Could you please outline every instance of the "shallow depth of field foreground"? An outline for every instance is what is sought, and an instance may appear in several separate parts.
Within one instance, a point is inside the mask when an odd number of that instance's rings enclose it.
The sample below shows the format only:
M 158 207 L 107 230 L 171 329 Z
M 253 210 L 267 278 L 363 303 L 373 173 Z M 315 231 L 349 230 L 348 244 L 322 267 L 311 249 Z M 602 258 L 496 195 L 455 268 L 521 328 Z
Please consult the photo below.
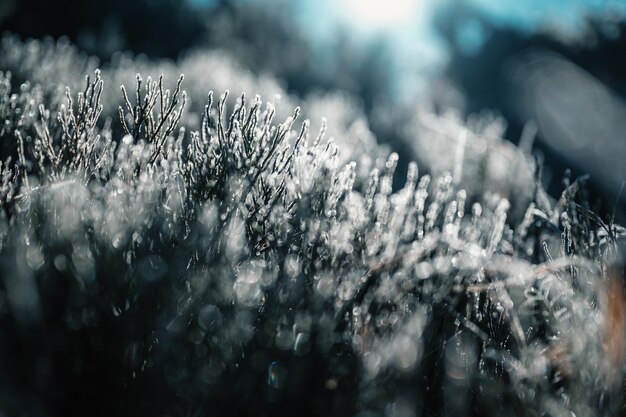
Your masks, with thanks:
M 198 48 L 174 60 L 119 53 L 102 62 L 65 39 L 25 39 L 6 33 L 0 40 L 0 416 L 546 416 L 554 417 L 615 416 L 624 414 L 626 333 L 625 228 L 614 221 L 621 218 L 620 195 L 600 206 L 591 178 L 565 172 L 556 193 L 545 191 L 541 175 L 551 164 L 532 154 L 536 125 L 527 124 L 518 147 L 504 139 L 504 120 L 488 114 L 467 118 L 445 108 L 418 106 L 403 115 L 402 135 L 409 138 L 416 163 L 370 130 L 371 114 L 384 116 L 384 109 L 365 110 L 347 94 L 324 90 L 300 98 L 270 73 L 254 73 L 233 57 L 216 49 Z

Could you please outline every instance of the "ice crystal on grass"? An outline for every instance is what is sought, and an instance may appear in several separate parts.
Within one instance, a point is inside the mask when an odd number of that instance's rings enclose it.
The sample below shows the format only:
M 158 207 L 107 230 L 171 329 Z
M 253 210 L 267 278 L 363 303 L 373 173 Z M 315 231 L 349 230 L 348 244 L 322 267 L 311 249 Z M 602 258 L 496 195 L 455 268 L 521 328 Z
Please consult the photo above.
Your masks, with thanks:
M 568 184 L 559 201 L 551 202 L 533 178 L 533 165 L 513 147 L 516 175 L 506 170 L 488 142 L 502 147 L 497 129 L 427 116 L 429 130 L 455 143 L 450 160 L 433 160 L 432 175 L 419 175 L 417 164 L 409 164 L 404 184 L 392 184 L 399 157 L 376 146 L 358 115 L 344 114 L 348 131 L 303 119 L 300 108 L 287 113 L 257 96 L 206 93 L 198 75 L 168 77 L 178 68 L 194 67 L 192 61 L 153 64 L 127 58 L 101 72 L 67 43 L 21 42 L 5 37 L 0 53 L 5 59 L 0 76 L 1 155 L 0 304 L 2 374 L 16 382 L 1 393 L 4 411 L 47 410 L 51 415 L 86 414 L 94 405 L 113 414 L 221 415 L 267 413 L 324 415 L 379 414 L 385 413 L 501 415 L 588 415 L 616 413 L 620 409 L 624 348 L 623 269 L 619 269 L 618 249 L 626 230 L 600 218 L 589 209 L 582 179 Z M 167 75 L 134 75 L 113 100 L 106 77 L 143 66 L 150 71 L 168 66 Z M 367 146 L 345 153 L 342 133 Z M 421 142 L 424 159 L 434 158 L 426 140 Z M 334 99 L 326 111 L 342 106 Z M 34 56 L 46 58 L 42 63 L 30 62 Z

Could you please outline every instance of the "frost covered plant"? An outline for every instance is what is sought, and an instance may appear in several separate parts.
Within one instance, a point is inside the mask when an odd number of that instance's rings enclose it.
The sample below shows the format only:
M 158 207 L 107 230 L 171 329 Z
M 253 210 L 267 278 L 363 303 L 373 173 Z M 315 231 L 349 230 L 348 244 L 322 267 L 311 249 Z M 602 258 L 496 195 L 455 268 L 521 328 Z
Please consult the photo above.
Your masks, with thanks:
M 105 81 L 98 70 L 77 91 L 74 85 L 62 94 L 42 80 L 15 84 L 9 72 L 0 74 L 1 149 L 0 212 L 0 295 L 1 411 L 9 414 L 82 415 L 92 412 L 119 415 L 254 415 L 275 413 L 287 415 L 590 415 L 616 414 L 621 410 L 625 340 L 623 271 L 617 254 L 626 230 L 597 216 L 588 208 L 583 180 L 572 181 L 556 203 L 546 198 L 537 181 L 520 221 L 511 221 L 509 200 L 492 191 L 473 189 L 470 195 L 460 187 L 465 171 L 419 176 L 417 164 L 410 164 L 405 184 L 392 183 L 399 156 L 377 149 L 373 158 L 345 163 L 335 142 L 326 138 L 326 124 L 313 132 L 298 110 L 278 122 L 274 105 L 241 95 L 236 101 L 210 93 L 194 127 L 185 115 L 187 93 L 182 79 L 136 77 L 135 85 L 124 84 L 114 108 L 104 106 Z M 71 67 L 50 57 L 52 64 L 71 72 Z M 437 119 L 443 131 L 449 131 L 446 119 Z M 27 48 L 33 44 L 11 43 L 12 48 Z M 29 56 L 23 51 L 10 51 L 15 56 Z M 365 173 L 359 163 L 372 163 Z

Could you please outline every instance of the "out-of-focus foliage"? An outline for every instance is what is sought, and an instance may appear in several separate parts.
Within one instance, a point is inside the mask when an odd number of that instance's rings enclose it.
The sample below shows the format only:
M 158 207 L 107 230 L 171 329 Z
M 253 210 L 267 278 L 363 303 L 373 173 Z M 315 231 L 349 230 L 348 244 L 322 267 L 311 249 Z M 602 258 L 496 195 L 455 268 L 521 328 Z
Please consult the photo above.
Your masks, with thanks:
M 176 63 L 119 57 L 99 72 L 96 62 L 64 42 L 21 42 L 5 36 L 0 53 L 0 138 L 2 142 L 0 237 L 0 412 L 36 415 L 460 415 L 587 416 L 616 413 L 621 409 L 625 338 L 623 276 L 618 251 L 626 231 L 610 221 L 603 221 L 588 208 L 583 180 L 569 181 L 559 201 L 549 201 L 537 180 L 539 169 L 525 152 L 501 145 L 499 124 L 421 114 L 414 135 L 446 137 L 450 164 L 433 165 L 434 176 L 421 175 L 413 162 L 402 184 L 392 186 L 399 155 L 380 148 L 348 97 L 321 96 L 288 113 L 257 97 L 204 94 L 211 88 L 262 92 L 270 98 L 281 89 L 272 79 L 252 76 L 219 54 L 191 55 Z M 426 160 L 440 151 L 425 141 L 419 151 Z M 332 124 L 301 119 L 300 112 L 313 118 L 325 113 Z M 285 94 L 281 108 L 298 103 Z M 509 218 L 511 206 L 523 214 Z

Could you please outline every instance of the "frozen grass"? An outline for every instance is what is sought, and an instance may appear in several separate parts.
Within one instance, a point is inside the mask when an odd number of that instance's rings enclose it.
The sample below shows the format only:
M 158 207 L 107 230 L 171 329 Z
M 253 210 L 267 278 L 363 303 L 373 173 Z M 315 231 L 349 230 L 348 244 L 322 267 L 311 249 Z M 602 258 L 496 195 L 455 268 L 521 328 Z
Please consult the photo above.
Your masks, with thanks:
M 30 415 L 224 415 L 473 415 L 584 416 L 616 414 L 622 409 L 624 338 L 623 272 L 618 254 L 625 229 L 590 212 L 582 179 L 568 183 L 559 201 L 550 201 L 534 178 L 535 166 L 523 152 L 512 150 L 521 187 L 499 161 L 484 155 L 478 135 L 500 144 L 497 129 L 464 125 L 458 118 L 422 115 L 423 126 L 453 142 L 448 168 L 432 169 L 436 176 L 420 175 L 416 164 L 410 164 L 404 185 L 391 183 L 399 157 L 377 146 L 370 132 L 341 95 L 318 98 L 311 114 L 328 114 L 341 123 L 337 144 L 327 138 L 325 122 L 313 132 L 298 110 L 289 113 L 257 98 L 205 95 L 204 82 L 233 89 L 264 90 L 263 84 L 219 55 L 199 54 L 176 63 L 150 62 L 125 57 L 100 72 L 93 61 L 65 43 L 21 42 L 5 36 L 0 53 L 0 148 L 2 152 L 0 243 L 0 366 L 2 377 L 0 411 L 12 415 L 21 410 Z M 508 217 L 511 205 L 523 205 L 519 222 Z

